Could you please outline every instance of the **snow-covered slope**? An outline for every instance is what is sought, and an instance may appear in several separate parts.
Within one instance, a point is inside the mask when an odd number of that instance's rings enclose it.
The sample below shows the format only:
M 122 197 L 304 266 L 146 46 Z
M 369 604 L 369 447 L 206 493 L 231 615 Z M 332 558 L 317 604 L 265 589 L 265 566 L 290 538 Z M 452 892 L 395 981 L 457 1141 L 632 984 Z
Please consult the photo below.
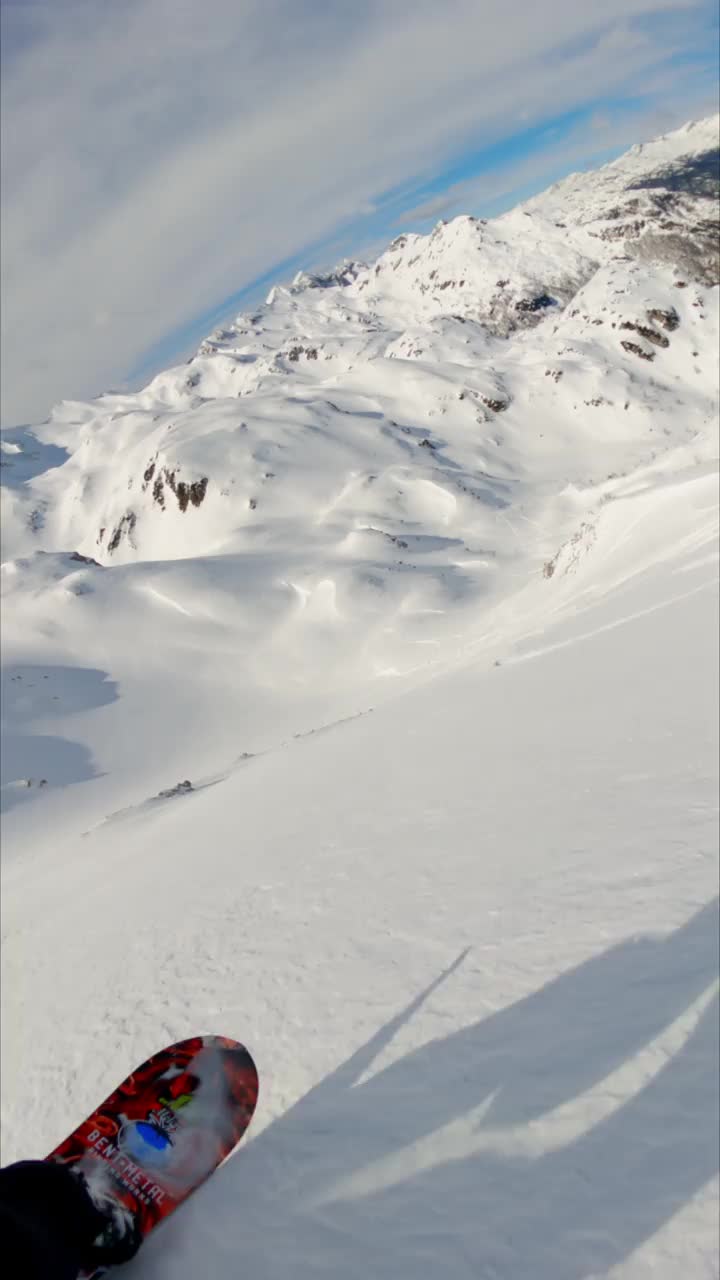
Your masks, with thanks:
M 390 1276 L 537 1278 L 713 1276 L 716 1082 L 716 676 L 718 296 L 715 242 L 718 119 L 688 126 L 592 174 L 576 175 L 492 224 L 461 217 L 425 237 L 403 236 L 376 262 L 274 288 L 265 306 L 209 337 L 191 363 L 158 376 L 143 391 L 58 406 L 46 424 L 3 434 L 4 1156 L 42 1154 L 132 1065 L 167 1040 L 201 1030 L 248 1040 L 263 1075 L 262 1105 L 248 1146 L 146 1249 L 133 1275 Z

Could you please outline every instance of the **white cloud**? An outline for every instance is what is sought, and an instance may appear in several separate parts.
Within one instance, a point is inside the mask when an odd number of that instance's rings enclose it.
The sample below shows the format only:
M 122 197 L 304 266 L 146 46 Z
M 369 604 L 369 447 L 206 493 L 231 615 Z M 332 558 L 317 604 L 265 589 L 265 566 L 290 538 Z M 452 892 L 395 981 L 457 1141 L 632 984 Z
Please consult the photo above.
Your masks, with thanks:
M 445 164 L 467 145 L 493 141 L 537 120 L 613 92 L 627 92 L 653 73 L 664 51 L 646 19 L 664 9 L 692 9 L 694 0 L 585 0 L 549 0 L 544 4 L 496 0 L 234 0 L 131 0 L 52 3 L 32 5 L 32 40 L 6 56 L 3 102 L 3 421 L 42 416 L 57 397 L 91 394 L 120 379 L 154 343 L 285 258 L 336 232 L 345 221 L 373 209 L 384 192 Z

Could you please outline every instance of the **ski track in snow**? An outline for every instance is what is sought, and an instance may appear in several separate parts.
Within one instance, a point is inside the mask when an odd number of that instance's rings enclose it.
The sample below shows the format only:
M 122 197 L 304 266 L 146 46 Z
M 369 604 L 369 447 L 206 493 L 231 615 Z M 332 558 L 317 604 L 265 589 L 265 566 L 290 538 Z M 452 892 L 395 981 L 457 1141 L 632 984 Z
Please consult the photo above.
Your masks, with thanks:
M 247 1043 L 261 1071 L 260 1107 L 241 1149 L 148 1242 L 123 1274 L 145 1280 L 209 1277 L 497 1280 L 709 1280 L 717 1276 L 718 1112 L 718 672 L 717 288 L 704 277 L 707 202 L 688 187 L 669 205 L 656 173 L 692 174 L 716 143 L 717 120 L 690 125 L 592 174 L 577 175 L 491 224 L 461 217 L 425 237 L 401 236 L 377 262 L 273 290 L 265 306 L 211 336 L 189 364 L 160 375 L 142 391 L 58 406 L 48 423 L 3 434 L 3 1160 L 44 1155 L 138 1063 L 165 1044 L 192 1034 L 227 1034 Z

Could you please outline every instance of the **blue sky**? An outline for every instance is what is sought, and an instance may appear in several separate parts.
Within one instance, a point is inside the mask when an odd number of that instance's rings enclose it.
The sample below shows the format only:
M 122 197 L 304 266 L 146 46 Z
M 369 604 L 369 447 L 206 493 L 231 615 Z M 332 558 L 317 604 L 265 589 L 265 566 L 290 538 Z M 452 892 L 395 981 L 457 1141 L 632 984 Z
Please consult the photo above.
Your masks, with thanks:
M 610 160 L 627 146 L 717 109 L 717 9 L 715 1 L 547 0 L 542 7 L 522 0 L 208 0 L 201 8 L 184 0 L 43 0 L 3 1 L 3 425 L 44 418 L 55 400 L 93 395 L 109 386 L 133 385 L 189 353 L 214 325 L 256 302 L 274 281 L 348 257 L 369 257 L 401 230 L 423 231 L 460 211 L 491 217 L 571 171 Z

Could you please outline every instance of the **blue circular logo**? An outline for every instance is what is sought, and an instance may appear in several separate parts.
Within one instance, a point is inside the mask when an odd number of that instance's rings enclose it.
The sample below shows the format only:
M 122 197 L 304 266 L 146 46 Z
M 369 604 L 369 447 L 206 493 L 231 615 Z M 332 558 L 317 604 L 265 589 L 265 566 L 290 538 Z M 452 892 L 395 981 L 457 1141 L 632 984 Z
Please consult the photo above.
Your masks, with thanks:
M 133 1121 L 124 1126 L 121 1137 L 120 1145 L 123 1151 L 140 1164 L 148 1166 L 163 1166 L 170 1157 L 172 1146 L 169 1136 L 156 1126 L 145 1121 Z

